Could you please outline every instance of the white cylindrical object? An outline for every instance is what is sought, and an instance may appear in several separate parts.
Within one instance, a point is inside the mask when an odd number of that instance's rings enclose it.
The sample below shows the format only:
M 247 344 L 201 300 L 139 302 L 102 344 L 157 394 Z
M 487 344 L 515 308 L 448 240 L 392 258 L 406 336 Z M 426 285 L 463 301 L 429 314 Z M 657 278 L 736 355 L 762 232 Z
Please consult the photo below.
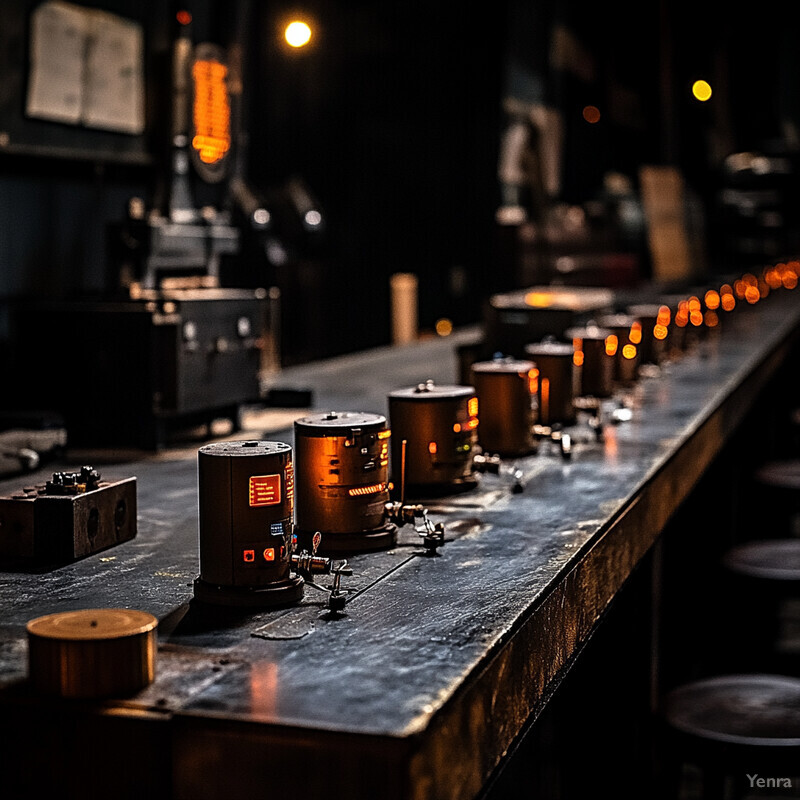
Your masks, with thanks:
M 418 281 L 417 276 L 411 273 L 395 273 L 390 277 L 392 318 L 392 341 L 395 345 L 408 343 L 416 341 L 418 336 L 418 316 L 417 301 Z

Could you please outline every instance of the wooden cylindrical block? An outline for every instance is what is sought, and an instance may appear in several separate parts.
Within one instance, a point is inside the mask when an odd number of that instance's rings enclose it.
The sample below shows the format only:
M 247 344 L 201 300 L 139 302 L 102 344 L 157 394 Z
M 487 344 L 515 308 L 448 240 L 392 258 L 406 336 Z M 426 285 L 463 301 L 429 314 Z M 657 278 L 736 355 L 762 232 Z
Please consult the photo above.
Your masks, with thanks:
M 146 687 L 154 680 L 158 618 L 146 612 L 127 609 L 88 609 L 57 613 L 33 619 L 27 625 L 29 656 L 29 679 L 37 691 L 66 698 L 98 698 L 129 695 Z

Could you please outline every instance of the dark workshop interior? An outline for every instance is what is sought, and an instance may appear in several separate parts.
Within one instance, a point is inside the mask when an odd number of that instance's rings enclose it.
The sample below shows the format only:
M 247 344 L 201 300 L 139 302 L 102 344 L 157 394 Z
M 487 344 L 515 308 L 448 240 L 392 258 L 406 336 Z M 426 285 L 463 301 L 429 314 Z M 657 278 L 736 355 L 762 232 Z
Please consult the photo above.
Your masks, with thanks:
M 0 610 L 0 797 L 197 800 L 569 800 L 599 796 L 664 800 L 800 799 L 800 22 L 774 0 L 738 7 L 679 2 L 501 0 L 493 4 L 255 0 L 8 0 L 0 5 Z

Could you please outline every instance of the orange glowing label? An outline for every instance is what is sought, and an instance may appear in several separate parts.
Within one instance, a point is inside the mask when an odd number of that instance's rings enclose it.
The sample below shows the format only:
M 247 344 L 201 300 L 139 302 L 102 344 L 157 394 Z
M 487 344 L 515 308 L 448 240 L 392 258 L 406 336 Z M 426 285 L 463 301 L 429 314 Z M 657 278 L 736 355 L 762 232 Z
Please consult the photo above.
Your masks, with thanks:
M 249 503 L 250 507 L 268 506 L 277 504 L 281 502 L 281 482 L 280 475 L 274 474 L 275 475 L 255 476 L 251 476 L 249 480 Z
M 264 560 L 269 561 L 275 561 L 275 548 L 266 548 L 263 552 L 263 556 Z
M 387 429 L 388 430 L 381 431 L 377 434 L 377 438 L 380 440 L 386 439 L 390 438 L 391 434 L 391 430 Z
M 243 551 L 243 561 L 246 563 L 251 563 L 255 561 L 255 551 L 251 549 L 247 549 Z
M 472 397 L 468 402 L 468 414 L 473 417 L 478 416 L 478 397 Z
M 191 144 L 204 164 L 215 164 L 224 157 L 230 148 L 231 143 L 230 120 L 230 107 L 226 82 L 228 70 L 224 64 L 214 60 L 199 60 L 194 63 L 192 70 L 195 90 L 194 96 L 193 117 L 195 134 Z

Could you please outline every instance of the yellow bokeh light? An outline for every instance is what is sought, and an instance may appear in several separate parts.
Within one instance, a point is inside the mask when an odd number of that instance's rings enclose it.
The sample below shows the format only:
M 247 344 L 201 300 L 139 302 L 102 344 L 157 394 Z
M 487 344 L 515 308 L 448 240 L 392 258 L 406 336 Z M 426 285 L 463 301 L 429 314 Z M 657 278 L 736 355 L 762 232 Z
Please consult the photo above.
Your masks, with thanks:
M 284 36 L 287 43 L 291 46 L 297 48 L 307 45 L 311 39 L 312 33 L 310 26 L 305 22 L 300 20 L 296 20 L 289 23 L 285 29 Z
M 437 334 L 442 337 L 449 336 L 453 331 L 453 326 L 452 321 L 446 318 L 442 318 L 437 320 L 435 324 L 435 329 Z
M 698 100 L 702 102 L 708 101 L 712 95 L 712 90 L 710 84 L 704 80 L 696 80 L 692 86 L 692 95 Z

